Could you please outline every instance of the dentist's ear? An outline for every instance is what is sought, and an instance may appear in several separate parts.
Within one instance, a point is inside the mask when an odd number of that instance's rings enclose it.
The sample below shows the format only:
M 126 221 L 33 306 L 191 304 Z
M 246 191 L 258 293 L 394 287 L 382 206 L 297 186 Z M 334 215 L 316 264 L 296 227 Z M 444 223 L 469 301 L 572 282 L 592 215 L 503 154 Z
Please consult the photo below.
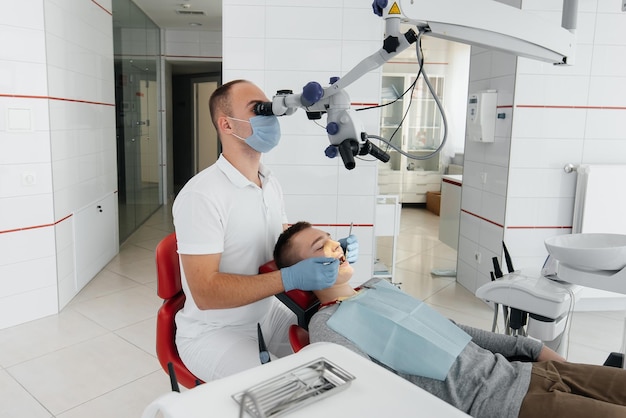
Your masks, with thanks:
M 231 123 L 229 119 L 229 118 L 224 115 L 222 116 L 221 116 L 217 119 L 217 123 L 221 131 L 227 132 L 228 133 L 232 130 Z

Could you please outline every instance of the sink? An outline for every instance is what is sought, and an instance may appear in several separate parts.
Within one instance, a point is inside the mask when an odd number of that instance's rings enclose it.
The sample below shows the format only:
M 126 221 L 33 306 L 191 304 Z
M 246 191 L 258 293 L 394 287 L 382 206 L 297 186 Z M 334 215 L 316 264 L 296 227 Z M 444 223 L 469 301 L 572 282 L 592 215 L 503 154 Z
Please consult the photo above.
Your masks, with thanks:
M 561 263 L 571 266 L 587 270 L 620 270 L 626 267 L 626 235 L 602 233 L 582 233 L 580 234 L 561 235 L 549 238 L 545 240 L 545 245 L 550 255 Z

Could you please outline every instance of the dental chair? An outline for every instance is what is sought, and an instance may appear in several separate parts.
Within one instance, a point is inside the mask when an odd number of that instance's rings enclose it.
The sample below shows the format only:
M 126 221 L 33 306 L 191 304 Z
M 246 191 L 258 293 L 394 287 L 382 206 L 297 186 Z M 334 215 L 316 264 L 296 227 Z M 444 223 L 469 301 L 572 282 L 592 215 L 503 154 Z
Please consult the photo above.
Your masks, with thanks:
M 296 316 L 298 320 L 298 324 L 291 325 L 288 332 L 290 344 L 294 352 L 298 352 L 305 346 L 309 344 L 308 324 L 312 316 L 318 309 L 319 305 L 319 301 L 313 292 L 296 289 L 278 294 L 275 296 L 292 311 Z M 278 270 L 275 262 L 272 260 L 262 265 L 259 269 L 259 274 L 267 273 Z
M 175 343 L 176 328 L 175 315 L 184 306 L 185 296 L 182 290 L 179 260 L 175 233 L 171 233 L 162 240 L 156 248 L 157 284 L 157 294 L 164 301 L 157 314 L 156 343 L 156 353 L 162 367 L 171 378 L 173 387 L 175 380 L 187 388 L 192 388 L 204 382 L 199 379 L 188 370 L 180 358 Z M 170 367 L 172 367 L 175 377 L 170 372 Z
M 313 292 L 294 289 L 290 291 L 277 294 L 276 297 L 291 310 L 296 314 L 298 321 L 298 325 L 306 330 L 308 329 L 308 324 L 312 316 L 317 310 L 319 306 L 319 301 Z M 272 260 L 260 266 L 259 271 L 260 274 L 272 272 L 277 270 L 277 266 L 273 260 Z

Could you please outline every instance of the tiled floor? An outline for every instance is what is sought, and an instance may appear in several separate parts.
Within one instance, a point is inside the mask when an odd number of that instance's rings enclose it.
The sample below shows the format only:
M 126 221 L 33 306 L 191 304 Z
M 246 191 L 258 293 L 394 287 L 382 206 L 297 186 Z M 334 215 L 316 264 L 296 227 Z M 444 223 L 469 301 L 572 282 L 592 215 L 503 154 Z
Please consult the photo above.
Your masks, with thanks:
M 31 418 L 138 417 L 149 402 L 169 390 L 169 380 L 160 367 L 155 354 L 155 314 L 160 304 L 156 291 L 154 249 L 157 243 L 173 229 L 168 211 L 164 208 L 159 211 L 121 246 L 120 252 L 93 281 L 59 314 L 0 331 L 0 418 L 26 417 Z M 395 278 L 404 290 L 424 300 L 447 316 L 461 323 L 487 329 L 491 328 L 492 310 L 455 282 L 454 278 L 430 276 L 431 269 L 451 270 L 455 268 L 456 253 L 438 240 L 438 217 L 423 209 L 410 207 L 402 209 L 401 228 L 398 244 Z M 608 352 L 620 350 L 624 312 L 574 313 L 570 336 L 569 360 L 602 364 Z M 390 241 L 379 241 L 379 256 L 384 260 Z

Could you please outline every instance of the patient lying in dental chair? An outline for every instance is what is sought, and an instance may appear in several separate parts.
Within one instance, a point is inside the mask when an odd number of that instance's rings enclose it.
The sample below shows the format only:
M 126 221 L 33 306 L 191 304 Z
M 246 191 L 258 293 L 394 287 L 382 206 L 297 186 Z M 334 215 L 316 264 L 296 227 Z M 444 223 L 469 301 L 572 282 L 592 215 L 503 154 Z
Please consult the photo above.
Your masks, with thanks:
M 315 292 L 321 303 L 320 309 L 309 322 L 310 342 L 330 342 L 342 345 L 370 359 L 474 417 L 589 417 L 594 416 L 606 418 L 626 417 L 626 371 L 617 368 L 570 363 L 540 342 L 530 338 L 498 334 L 452 323 L 417 300 L 377 279 L 368 280 L 360 290 L 349 286 L 354 270 L 345 259 L 341 245 L 326 233 L 305 222 L 299 222 L 284 231 L 279 238 L 274 251 L 274 259 L 279 268 L 290 266 L 306 258 L 325 256 L 339 259 L 341 263 L 335 283 L 332 287 Z M 396 326 L 385 317 L 386 306 L 398 306 L 408 304 L 416 305 L 421 329 L 434 329 L 447 338 L 431 347 L 428 343 L 431 334 L 421 331 L 394 338 L 394 344 L 398 346 L 413 341 L 426 341 L 418 344 L 402 346 L 404 359 L 395 359 L 380 350 L 380 335 L 392 335 L 390 328 Z M 527 356 L 535 362 L 508 361 L 507 357 Z M 359 314 L 369 319 L 361 321 L 355 319 Z M 435 363 L 433 369 L 427 363 Z

